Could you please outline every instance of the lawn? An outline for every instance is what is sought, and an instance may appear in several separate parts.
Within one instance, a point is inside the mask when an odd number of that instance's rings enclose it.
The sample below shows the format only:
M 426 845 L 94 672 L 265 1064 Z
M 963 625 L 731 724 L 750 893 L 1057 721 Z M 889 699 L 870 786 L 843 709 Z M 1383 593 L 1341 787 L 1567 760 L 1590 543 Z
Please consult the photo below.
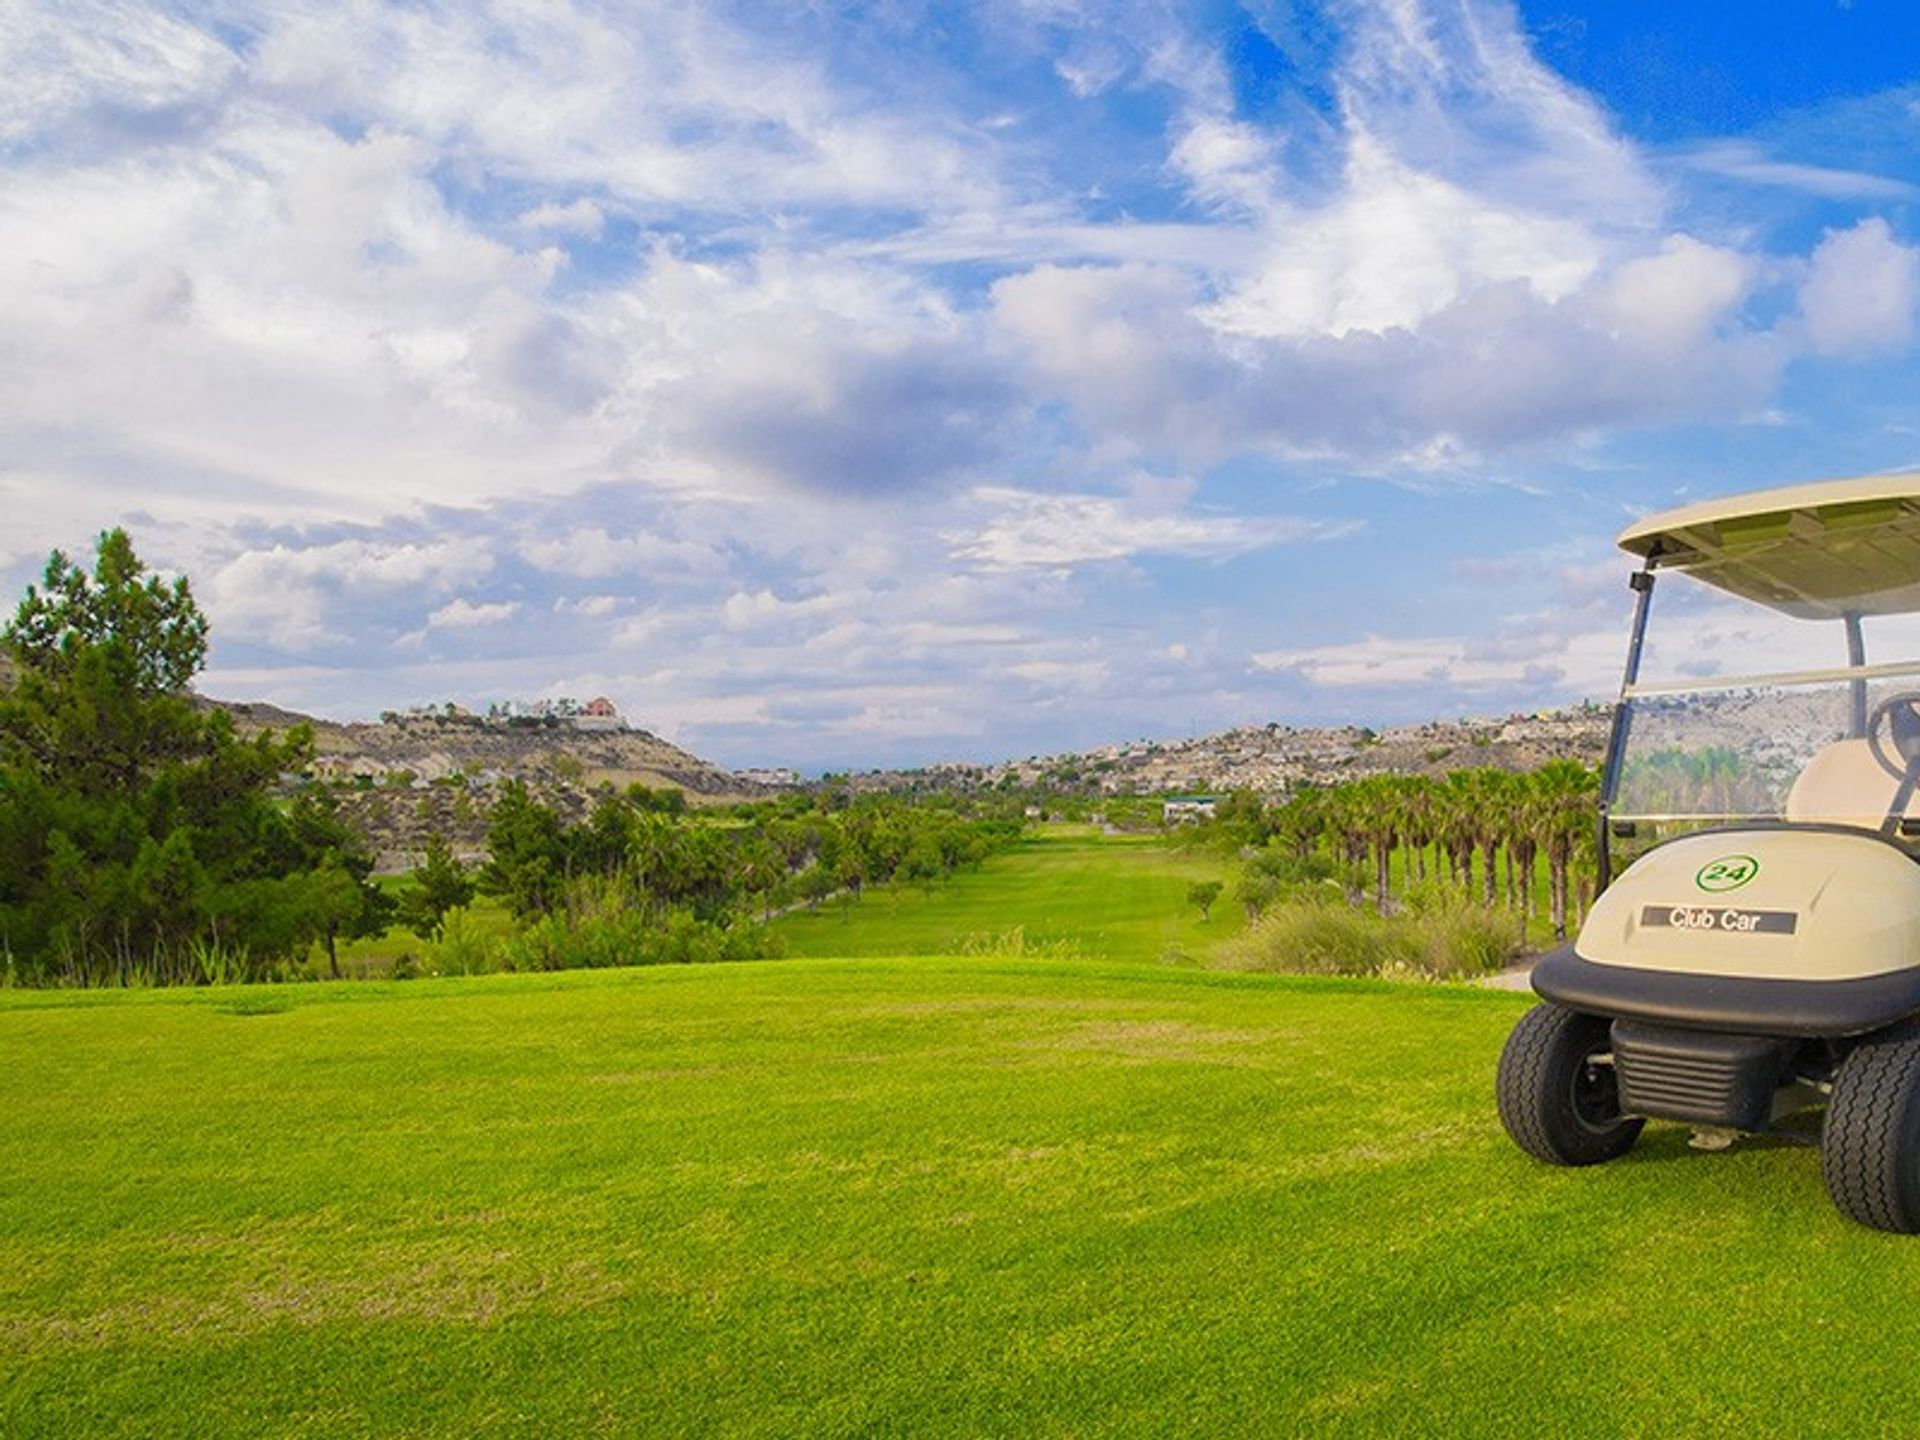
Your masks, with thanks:
M 1243 976 L 1163 966 L 913 957 L 196 992 L 0 996 L 0 1434 L 840 1435 L 845 1434 L 1859 1434 L 1904 1431 L 1920 1404 L 1919 1244 L 1851 1227 L 1824 1202 L 1812 1153 L 1764 1142 L 1699 1156 L 1668 1126 L 1617 1165 L 1576 1174 L 1528 1163 L 1500 1135 L 1489 1091 L 1496 1054 L 1525 997 L 1462 988 Z
M 1194 881 L 1231 880 L 1227 863 L 1213 853 L 1173 850 L 1159 836 L 1109 836 L 1092 827 L 1055 825 L 1029 835 L 1012 849 L 989 858 L 978 870 L 963 870 L 927 890 L 905 885 L 870 890 L 853 906 L 827 901 L 817 911 L 798 909 L 774 922 L 789 954 L 799 956 L 882 956 L 1064 947 L 1085 958 L 1127 961 L 1181 961 L 1201 958 L 1220 940 L 1244 928 L 1243 909 L 1224 893 L 1206 919 L 1185 898 Z

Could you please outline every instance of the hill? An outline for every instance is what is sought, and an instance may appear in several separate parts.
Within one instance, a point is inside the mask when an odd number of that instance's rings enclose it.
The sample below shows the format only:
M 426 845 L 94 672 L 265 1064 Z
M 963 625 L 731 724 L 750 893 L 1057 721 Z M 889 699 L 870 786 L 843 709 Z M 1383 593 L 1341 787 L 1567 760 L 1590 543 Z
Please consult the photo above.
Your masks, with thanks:
M 319 776 L 330 779 L 368 778 L 378 781 L 397 775 L 429 782 L 460 776 L 485 782 L 506 778 L 562 780 L 590 788 L 606 783 L 622 788 L 633 783 L 679 788 L 693 797 L 721 800 L 747 798 L 766 790 L 641 729 L 586 729 L 559 718 L 536 721 L 496 721 L 465 714 L 392 714 L 375 723 L 320 720 L 266 704 L 204 700 L 229 712 L 244 735 L 304 723 L 313 727 Z

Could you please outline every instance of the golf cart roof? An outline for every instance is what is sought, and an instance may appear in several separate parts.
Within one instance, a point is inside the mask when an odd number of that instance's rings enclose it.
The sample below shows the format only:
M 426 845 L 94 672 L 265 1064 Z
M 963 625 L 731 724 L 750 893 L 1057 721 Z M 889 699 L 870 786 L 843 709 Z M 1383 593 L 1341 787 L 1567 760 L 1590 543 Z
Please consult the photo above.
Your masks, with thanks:
M 1920 612 L 1920 470 L 1776 488 L 1710 500 L 1649 516 L 1629 527 L 1617 539 L 1623 548 L 1663 569 L 1677 569 L 1728 592 L 1794 616 L 1813 619 Z

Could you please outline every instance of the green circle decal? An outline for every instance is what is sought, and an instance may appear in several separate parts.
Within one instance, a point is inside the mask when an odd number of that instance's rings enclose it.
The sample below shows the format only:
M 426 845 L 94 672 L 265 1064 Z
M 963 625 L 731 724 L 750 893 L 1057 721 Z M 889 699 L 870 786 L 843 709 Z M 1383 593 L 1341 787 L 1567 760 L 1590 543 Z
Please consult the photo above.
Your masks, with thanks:
M 1717 893 L 1734 890 L 1744 886 L 1756 876 L 1760 868 L 1757 859 L 1746 855 L 1728 855 L 1710 862 L 1697 871 L 1695 882 L 1700 890 Z

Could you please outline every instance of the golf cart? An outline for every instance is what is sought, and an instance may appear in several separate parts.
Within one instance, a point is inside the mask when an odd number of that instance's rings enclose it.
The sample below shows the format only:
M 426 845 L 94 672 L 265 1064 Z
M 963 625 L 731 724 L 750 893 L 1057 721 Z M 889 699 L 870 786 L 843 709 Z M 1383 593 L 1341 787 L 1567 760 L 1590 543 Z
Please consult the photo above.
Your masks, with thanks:
M 1618 544 L 1645 562 L 1631 580 L 1637 606 L 1600 787 L 1597 896 L 1575 941 L 1540 959 L 1531 982 L 1542 1000 L 1516 1027 L 1499 1059 L 1499 1115 L 1512 1140 L 1536 1159 L 1562 1165 L 1594 1165 L 1627 1152 L 1649 1118 L 1689 1123 L 1701 1148 L 1722 1148 L 1740 1134 L 1769 1133 L 1813 1140 L 1812 1111 L 1825 1106 L 1816 1136 L 1827 1190 L 1840 1211 L 1869 1227 L 1920 1233 L 1920 660 L 1920 612 L 1920 472 L 1797 486 L 1714 500 L 1655 515 L 1626 529 Z M 1647 641 L 1656 577 L 1679 576 L 1677 638 Z M 1746 674 L 1716 673 L 1735 639 L 1764 646 L 1768 664 Z M 1867 663 L 1868 632 L 1876 644 L 1917 658 Z M 1641 850 L 1615 879 L 1612 852 Z M 1658 657 L 1663 673 L 1643 682 L 1642 658 Z

